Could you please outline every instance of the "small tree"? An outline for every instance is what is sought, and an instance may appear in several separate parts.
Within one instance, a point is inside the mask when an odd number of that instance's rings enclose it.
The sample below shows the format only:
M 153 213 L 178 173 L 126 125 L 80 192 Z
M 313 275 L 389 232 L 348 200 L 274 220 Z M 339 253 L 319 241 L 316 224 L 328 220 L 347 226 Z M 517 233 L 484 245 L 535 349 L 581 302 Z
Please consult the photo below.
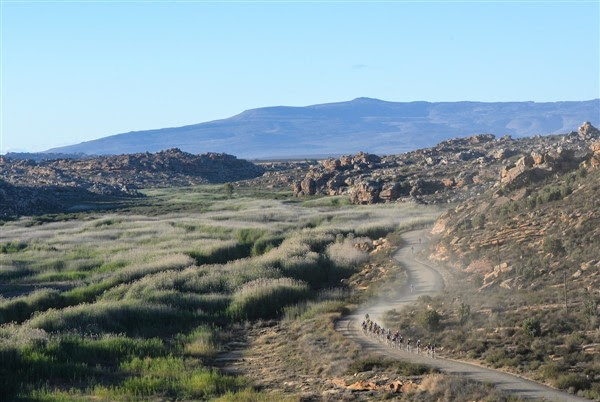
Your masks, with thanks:
M 529 318 L 525 320 L 524 320 L 522 324 L 523 329 L 529 336 L 533 337 L 537 337 L 541 335 L 541 324 L 539 320 L 535 318 Z
M 461 325 L 463 325 L 467 322 L 470 317 L 471 310 L 470 305 L 467 304 L 463 302 L 462 301 L 457 311 L 459 321 Z
M 562 241 L 558 238 L 551 236 L 547 236 L 544 240 L 543 248 L 545 252 L 550 253 L 554 255 L 561 255 L 563 254 L 565 250 Z
M 474 228 L 481 229 L 485 226 L 486 218 L 484 214 L 478 214 L 472 219 L 472 223 Z
M 224 191 L 227 196 L 231 197 L 234 191 L 233 184 L 229 182 L 228 182 L 224 184 Z
M 436 330 L 439 326 L 441 319 L 441 315 L 437 311 L 433 310 L 428 310 L 420 314 L 419 320 L 420 324 L 426 329 L 430 331 Z

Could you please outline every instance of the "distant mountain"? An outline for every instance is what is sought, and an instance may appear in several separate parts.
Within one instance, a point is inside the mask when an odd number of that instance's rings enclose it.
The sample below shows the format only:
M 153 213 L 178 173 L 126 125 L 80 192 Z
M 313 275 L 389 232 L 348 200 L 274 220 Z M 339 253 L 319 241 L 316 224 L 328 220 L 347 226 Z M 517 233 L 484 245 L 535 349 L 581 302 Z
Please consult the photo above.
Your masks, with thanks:
M 379 154 L 391 154 L 432 146 L 446 139 L 480 133 L 508 134 L 516 137 L 571 132 L 586 120 L 595 125 L 600 124 L 600 100 L 543 103 L 527 102 L 407 102 L 389 102 L 368 98 L 358 98 L 352 101 L 299 107 L 270 107 L 248 110 L 230 118 L 181 127 L 124 133 L 46 151 L 56 153 L 116 154 L 158 151 L 175 147 L 191 153 L 224 152 L 245 158 L 291 157 L 318 155 L 337 155 L 361 150 Z

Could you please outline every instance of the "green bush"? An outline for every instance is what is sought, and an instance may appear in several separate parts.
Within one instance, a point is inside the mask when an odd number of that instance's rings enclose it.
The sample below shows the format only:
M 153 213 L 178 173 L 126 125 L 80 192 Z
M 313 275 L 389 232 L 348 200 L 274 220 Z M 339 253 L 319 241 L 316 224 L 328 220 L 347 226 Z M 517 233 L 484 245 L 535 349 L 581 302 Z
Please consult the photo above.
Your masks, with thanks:
M 543 248 L 544 251 L 555 255 L 562 255 L 565 251 L 562 241 L 558 238 L 551 236 L 549 236 L 544 239 Z
M 234 294 L 232 302 L 228 309 L 228 313 L 232 318 L 239 319 L 248 319 L 273 318 L 282 314 L 285 306 L 296 303 L 306 298 L 310 292 L 308 287 L 305 283 L 287 278 L 281 278 L 277 279 L 262 279 L 253 281 L 245 285 Z
M 181 330 L 193 323 L 193 314 L 161 305 L 155 305 L 134 301 L 121 301 L 119 302 L 100 302 L 92 304 L 83 304 L 59 310 L 52 309 L 35 316 L 27 323 L 30 327 L 42 329 L 49 332 L 76 330 L 86 333 L 123 333 L 149 337 Z
M 470 317 L 471 311 L 471 309 L 469 305 L 464 303 L 462 301 L 458 309 L 457 313 L 460 324 L 463 325 L 467 322 Z
M 25 249 L 28 247 L 28 244 L 24 242 L 10 242 L 6 243 L 0 244 L 0 254 L 16 253 Z
M 522 326 L 523 329 L 526 334 L 532 337 L 537 337 L 541 336 L 542 332 L 541 327 L 541 322 L 536 318 L 528 318 L 523 321 Z
M 575 393 L 580 390 L 588 389 L 591 385 L 590 381 L 583 376 L 578 374 L 572 373 L 566 374 L 560 374 L 554 382 L 555 386 L 560 389 L 569 390 Z
M 421 313 L 418 318 L 418 321 L 423 328 L 427 330 L 432 331 L 436 330 L 440 327 L 441 315 L 437 311 L 433 310 L 426 310 Z
M 194 259 L 197 265 L 212 264 L 222 264 L 249 256 L 251 251 L 251 245 L 232 242 L 217 245 L 207 250 L 197 251 L 192 251 L 187 254 Z
M 40 289 L 26 296 L 22 296 L 10 299 L 0 302 L 0 324 L 11 322 L 15 322 L 19 323 L 26 320 L 36 311 L 44 311 L 50 308 L 57 308 L 67 305 L 65 300 L 58 291 L 51 289 Z
M 484 227 L 486 220 L 486 218 L 484 214 L 478 214 L 473 217 L 472 222 L 473 227 L 477 229 L 481 229 Z
M 264 229 L 250 228 L 245 228 L 239 230 L 235 232 L 235 236 L 238 242 L 242 244 L 249 245 L 253 245 L 258 239 L 262 237 L 267 233 Z
M 264 254 L 272 249 L 276 248 L 282 243 L 285 238 L 283 235 L 267 235 L 269 236 L 264 236 L 257 239 L 253 244 L 251 251 L 251 256 L 258 256 Z
M 379 356 L 370 356 L 368 357 L 359 359 L 354 361 L 349 367 L 348 372 L 351 374 L 369 371 L 388 370 L 394 370 L 397 374 L 405 376 L 419 376 L 433 371 L 425 365 L 390 359 Z

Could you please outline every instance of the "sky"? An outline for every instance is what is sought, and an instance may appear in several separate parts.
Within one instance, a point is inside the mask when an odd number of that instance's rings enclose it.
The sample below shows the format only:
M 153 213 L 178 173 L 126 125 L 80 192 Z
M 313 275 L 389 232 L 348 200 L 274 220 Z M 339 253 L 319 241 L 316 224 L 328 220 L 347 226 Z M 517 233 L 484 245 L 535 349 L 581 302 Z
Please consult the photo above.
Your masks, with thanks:
M 600 1 L 576 2 L 392 2 L 194 2 L 92 1 L 34 2 L 1 0 L 1 151 L 37 151 L 130 131 L 178 126 L 229 117 L 251 108 L 281 105 L 299 106 L 368 97 L 392 101 L 539 101 L 588 100 L 600 97 Z

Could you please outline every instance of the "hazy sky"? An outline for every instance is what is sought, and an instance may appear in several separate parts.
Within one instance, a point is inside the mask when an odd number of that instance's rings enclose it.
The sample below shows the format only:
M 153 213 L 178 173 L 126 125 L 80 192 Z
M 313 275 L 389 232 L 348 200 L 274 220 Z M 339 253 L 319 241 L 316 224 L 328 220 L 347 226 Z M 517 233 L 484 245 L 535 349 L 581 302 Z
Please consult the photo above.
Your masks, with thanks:
M 189 2 L 2 2 L 2 151 L 19 150 L 37 151 L 127 131 L 183 125 L 228 117 L 250 108 L 277 105 L 304 105 L 345 100 L 365 96 L 394 101 L 426 100 L 431 101 L 587 100 L 600 97 L 600 2 L 432 2 L 352 2 L 223 3 Z

